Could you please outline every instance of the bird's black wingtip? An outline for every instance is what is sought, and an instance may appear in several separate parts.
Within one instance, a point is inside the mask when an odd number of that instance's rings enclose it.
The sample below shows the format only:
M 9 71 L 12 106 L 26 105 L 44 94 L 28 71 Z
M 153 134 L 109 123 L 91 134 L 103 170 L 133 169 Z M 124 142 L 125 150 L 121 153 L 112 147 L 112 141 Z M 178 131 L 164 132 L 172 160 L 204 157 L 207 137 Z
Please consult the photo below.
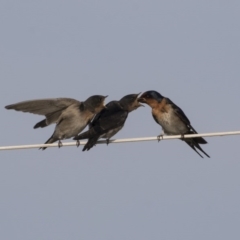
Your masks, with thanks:
M 43 128 L 47 126 L 48 124 L 47 125 L 46 119 L 43 120 L 35 124 L 33 128 L 35 129 L 38 128 Z
M 198 142 L 196 143 L 203 144 L 207 144 L 208 143 L 204 138 L 200 137 L 201 138 L 196 138 L 194 139 Z
M 5 109 L 11 109 L 11 106 L 13 105 L 9 105 L 5 106 Z

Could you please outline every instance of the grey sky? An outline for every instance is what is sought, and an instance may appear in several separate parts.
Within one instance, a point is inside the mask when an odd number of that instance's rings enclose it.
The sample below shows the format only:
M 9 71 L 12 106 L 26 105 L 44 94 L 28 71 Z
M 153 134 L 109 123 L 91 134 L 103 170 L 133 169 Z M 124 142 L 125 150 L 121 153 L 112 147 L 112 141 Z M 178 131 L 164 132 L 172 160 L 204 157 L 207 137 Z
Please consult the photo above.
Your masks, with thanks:
M 195 129 L 200 132 L 240 130 L 239 92 L 240 86 L 240 1 L 225 1 L 144 1 L 140 0 L 102 1 L 17 1 L 1 0 L 0 19 L 1 38 L 0 42 L 1 114 L 0 146 L 24 144 L 44 143 L 54 131 L 54 125 L 43 129 L 33 130 L 34 123 L 41 120 L 41 116 L 5 110 L 5 105 L 25 100 L 52 97 L 69 97 L 82 100 L 93 94 L 109 95 L 108 101 L 118 99 L 127 94 L 155 90 L 168 97 L 184 110 Z M 185 144 L 178 140 L 157 142 L 99 145 L 84 153 L 77 147 L 50 148 L 45 151 L 29 150 L 0 152 L 0 238 L 6 240 L 22 239 L 27 240 L 62 240 L 71 239 L 110 240 L 181 239 L 185 240 L 240 239 L 240 207 L 240 179 L 239 136 L 219 138 L 206 138 L 209 144 L 202 147 L 212 157 L 202 159 Z M 160 134 L 161 128 L 152 120 L 151 109 L 147 106 L 131 113 L 122 131 L 117 134 L 115 138 L 154 136 Z

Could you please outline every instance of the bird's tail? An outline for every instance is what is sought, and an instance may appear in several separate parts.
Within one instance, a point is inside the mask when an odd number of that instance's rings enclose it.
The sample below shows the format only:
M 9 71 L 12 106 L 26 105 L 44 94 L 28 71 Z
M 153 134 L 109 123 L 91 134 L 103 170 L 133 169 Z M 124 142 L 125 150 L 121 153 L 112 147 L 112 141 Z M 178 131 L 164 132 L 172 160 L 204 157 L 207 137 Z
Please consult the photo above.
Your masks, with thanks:
M 42 128 L 47 126 L 47 124 L 46 119 L 45 119 L 41 121 L 36 124 L 35 123 L 34 129 L 39 128 L 39 127 Z
M 195 142 L 199 144 L 207 144 L 207 142 L 204 138 L 200 137 L 196 138 L 194 138 Z M 190 130 L 189 134 L 198 134 L 198 133 L 190 124 L 191 132 Z
M 196 143 L 201 144 L 207 144 L 207 142 L 204 138 L 200 137 L 198 138 L 194 138 Z
M 196 150 L 196 148 L 206 155 L 209 159 L 210 157 L 200 146 L 198 141 L 198 137 L 196 141 L 196 138 L 193 138 L 191 139 L 186 139 L 184 140 L 195 152 L 203 158 L 201 154 Z
M 75 140 L 87 139 L 93 137 L 95 134 L 96 136 L 96 133 L 93 128 L 89 129 L 88 131 L 84 132 L 73 138 Z
M 58 140 L 54 138 L 53 135 L 43 144 L 48 144 L 53 143 L 57 141 Z M 40 147 L 42 148 L 38 148 L 44 150 L 48 147 Z
M 83 151 L 87 150 L 87 151 L 91 149 L 96 143 L 99 138 L 99 136 L 95 136 L 90 138 L 89 137 L 88 141 L 82 150 Z

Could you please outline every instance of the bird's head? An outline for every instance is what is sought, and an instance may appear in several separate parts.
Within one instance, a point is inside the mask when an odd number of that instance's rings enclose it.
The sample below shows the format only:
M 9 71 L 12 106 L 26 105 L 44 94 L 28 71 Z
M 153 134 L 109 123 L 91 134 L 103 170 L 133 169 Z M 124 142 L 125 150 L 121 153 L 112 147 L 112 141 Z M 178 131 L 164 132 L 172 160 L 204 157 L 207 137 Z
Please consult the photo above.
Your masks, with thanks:
M 138 102 L 145 103 L 152 107 L 157 104 L 160 103 L 163 98 L 163 96 L 159 93 L 155 91 L 151 90 L 152 91 L 147 91 L 142 94 L 138 99 Z
M 124 110 L 128 111 L 129 112 L 130 112 L 137 109 L 138 107 L 145 106 L 143 105 L 138 101 L 138 97 L 140 93 L 138 94 L 131 94 L 127 95 L 120 99 L 120 101 L 119 101 Z
M 91 109 L 89 110 L 96 114 L 100 112 L 102 109 L 106 108 L 104 102 L 105 98 L 109 97 L 107 96 L 98 95 L 94 95 L 90 97 L 84 101 L 84 104 L 87 108 Z

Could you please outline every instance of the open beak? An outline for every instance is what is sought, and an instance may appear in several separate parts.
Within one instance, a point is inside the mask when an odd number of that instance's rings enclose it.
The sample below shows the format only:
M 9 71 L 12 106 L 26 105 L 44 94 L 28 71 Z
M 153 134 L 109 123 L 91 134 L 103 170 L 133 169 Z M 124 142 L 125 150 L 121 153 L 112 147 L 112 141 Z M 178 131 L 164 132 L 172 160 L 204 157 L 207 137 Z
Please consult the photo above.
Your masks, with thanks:
M 138 102 L 138 106 L 140 107 L 144 107 L 146 106 Z
M 139 103 L 139 98 L 137 97 L 141 94 L 141 92 L 135 95 L 138 96 L 136 97 L 137 103 L 137 107 L 142 107 L 140 106 L 145 107 L 143 104 Z
M 105 109 L 107 108 L 105 104 L 105 102 L 103 102 L 103 105 Z M 107 94 L 105 97 L 104 95 L 104 101 L 108 96 Z
M 138 101 L 138 102 L 142 103 L 146 103 L 146 102 L 145 98 L 141 98 L 141 97 L 137 99 Z

